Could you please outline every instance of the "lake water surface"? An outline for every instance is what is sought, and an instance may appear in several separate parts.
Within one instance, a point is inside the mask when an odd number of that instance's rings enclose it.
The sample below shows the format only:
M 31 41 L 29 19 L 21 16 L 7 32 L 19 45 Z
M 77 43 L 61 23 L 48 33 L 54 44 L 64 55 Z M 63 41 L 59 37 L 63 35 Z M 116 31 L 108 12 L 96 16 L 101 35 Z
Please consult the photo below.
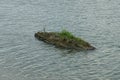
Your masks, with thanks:
M 120 80 L 120 0 L 0 0 L 0 80 Z M 75 52 L 77 51 L 70 52 L 67 50 L 59 49 L 47 44 L 37 40 L 34 37 L 34 33 L 38 31 L 42 31 L 45 26 L 46 31 L 59 31 L 63 29 L 63 28 L 68 30 L 74 34 L 74 35 L 82 38 L 94 45 L 97 49 L 93 51 L 85 51 Z

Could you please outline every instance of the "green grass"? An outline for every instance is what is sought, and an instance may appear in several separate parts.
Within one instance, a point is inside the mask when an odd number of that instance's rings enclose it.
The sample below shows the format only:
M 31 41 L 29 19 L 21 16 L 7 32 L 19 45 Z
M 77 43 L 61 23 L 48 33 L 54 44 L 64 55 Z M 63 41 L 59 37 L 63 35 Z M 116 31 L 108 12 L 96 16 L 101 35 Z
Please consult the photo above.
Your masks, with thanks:
M 58 34 L 62 37 L 64 37 L 70 39 L 74 39 L 75 37 L 71 34 L 73 33 L 68 32 L 68 31 L 64 29 Z
M 71 39 L 77 41 L 81 44 L 85 46 L 89 45 L 89 43 L 80 38 L 76 37 L 70 32 L 64 29 L 58 34 L 63 38 Z

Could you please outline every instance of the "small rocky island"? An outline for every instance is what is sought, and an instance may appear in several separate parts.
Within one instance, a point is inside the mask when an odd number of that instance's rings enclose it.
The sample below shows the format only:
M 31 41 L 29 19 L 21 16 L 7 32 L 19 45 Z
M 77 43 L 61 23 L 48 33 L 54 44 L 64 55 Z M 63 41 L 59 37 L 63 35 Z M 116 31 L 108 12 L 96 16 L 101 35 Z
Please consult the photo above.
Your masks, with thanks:
M 47 43 L 55 45 L 57 47 L 66 49 L 79 50 L 93 50 L 96 48 L 92 46 L 89 44 L 89 43 L 80 38 L 74 36 L 69 32 L 67 30 L 63 30 L 60 32 L 44 32 L 46 31 L 42 32 L 39 32 L 35 33 L 35 37 L 39 40 L 43 41 Z

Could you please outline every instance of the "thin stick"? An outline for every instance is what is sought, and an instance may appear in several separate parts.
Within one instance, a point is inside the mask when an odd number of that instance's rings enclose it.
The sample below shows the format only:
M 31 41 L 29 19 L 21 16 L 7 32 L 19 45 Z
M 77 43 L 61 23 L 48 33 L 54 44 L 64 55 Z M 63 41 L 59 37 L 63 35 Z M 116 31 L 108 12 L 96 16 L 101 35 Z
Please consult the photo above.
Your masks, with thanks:
M 45 31 L 45 26 L 43 29 L 44 33 Z

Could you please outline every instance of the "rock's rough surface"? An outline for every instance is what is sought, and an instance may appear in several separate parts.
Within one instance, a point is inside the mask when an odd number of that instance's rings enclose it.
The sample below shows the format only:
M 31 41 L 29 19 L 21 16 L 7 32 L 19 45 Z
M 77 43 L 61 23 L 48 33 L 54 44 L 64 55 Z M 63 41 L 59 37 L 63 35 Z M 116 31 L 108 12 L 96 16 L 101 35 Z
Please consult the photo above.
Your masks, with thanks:
M 70 38 L 69 38 L 65 36 L 61 36 L 60 33 L 56 32 L 37 32 L 36 34 L 35 32 L 35 37 L 39 40 L 41 40 L 47 43 L 55 45 L 57 47 L 68 49 L 83 50 L 93 50 L 96 48 L 92 46 L 87 42 L 81 39 L 76 37 Z

